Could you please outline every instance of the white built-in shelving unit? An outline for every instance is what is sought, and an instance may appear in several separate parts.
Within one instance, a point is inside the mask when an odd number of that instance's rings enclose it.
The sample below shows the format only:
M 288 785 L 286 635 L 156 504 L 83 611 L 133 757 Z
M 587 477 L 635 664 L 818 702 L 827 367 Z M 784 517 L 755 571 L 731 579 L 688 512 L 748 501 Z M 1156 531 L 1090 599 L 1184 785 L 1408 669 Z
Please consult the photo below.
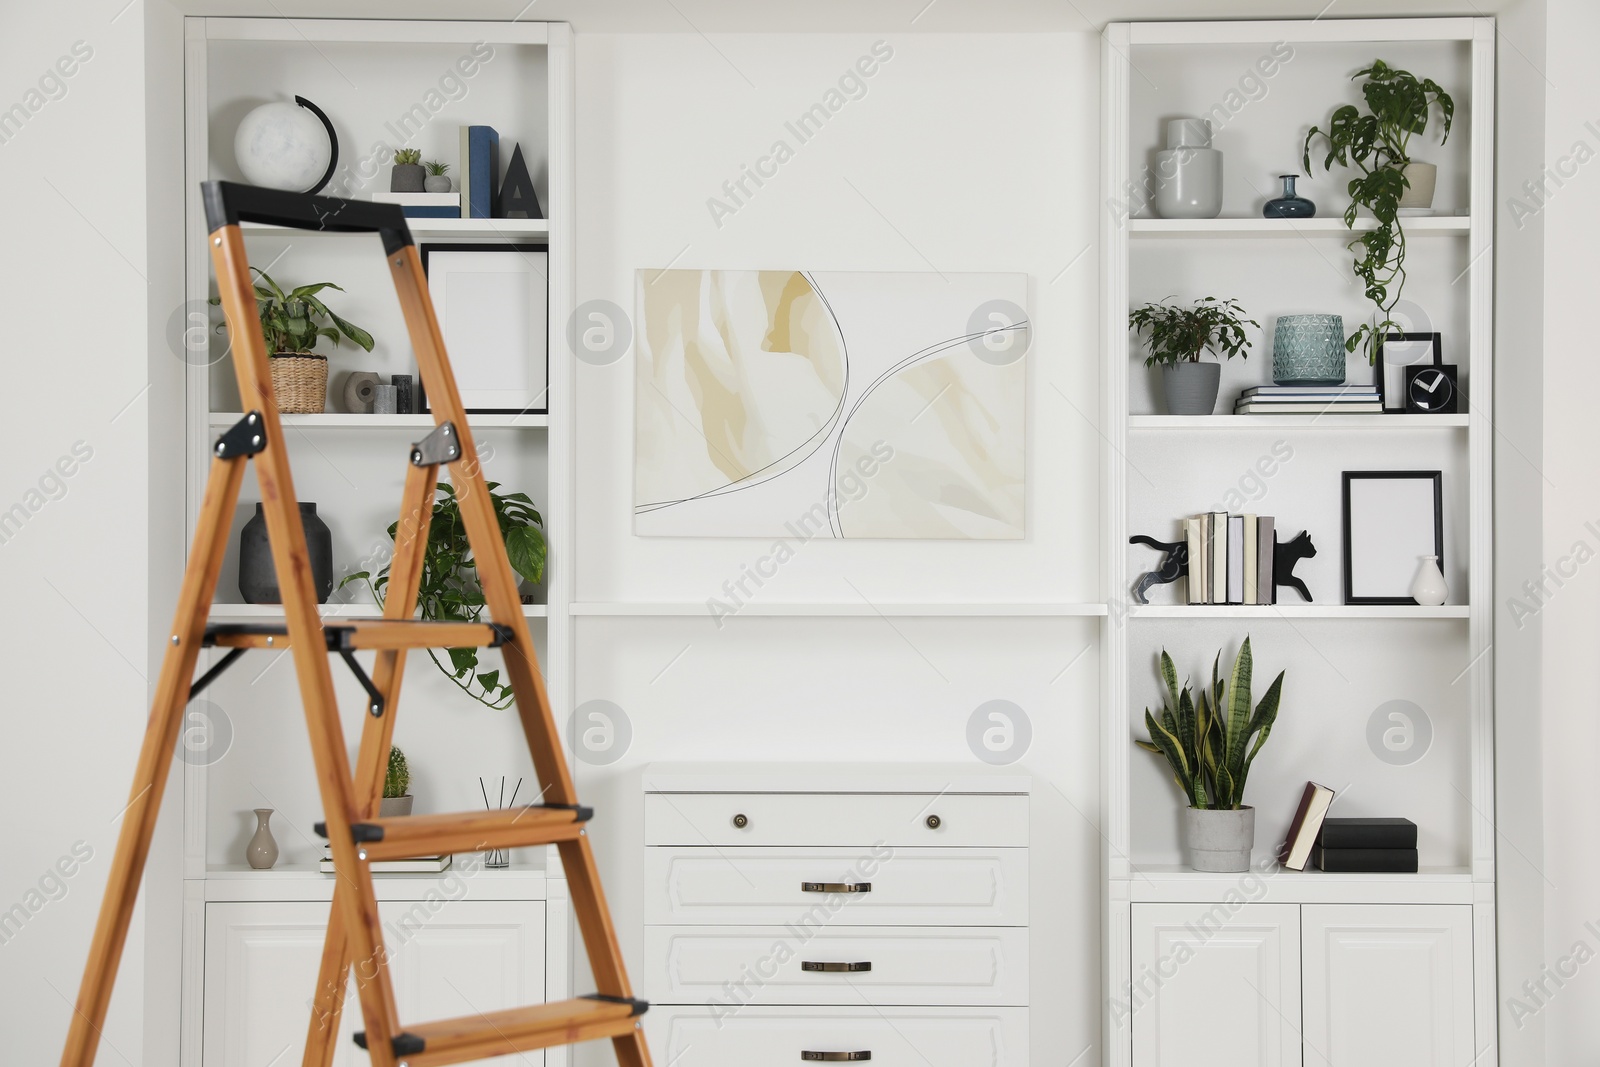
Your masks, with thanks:
M 1179 1005 L 1127 1014 L 1131 990 L 1186 997 L 1184 979 L 1146 974 L 1161 936 L 1185 937 L 1178 920 L 1221 904 L 1263 907 L 1238 919 L 1253 930 L 1239 936 L 1294 979 L 1244 1000 L 1231 1024 L 1202 1009 L 1211 1022 L 1260 1047 L 1232 1051 L 1260 1063 L 1322 1062 L 1339 998 L 1319 994 L 1353 916 L 1370 916 L 1377 961 L 1385 945 L 1428 946 L 1432 986 L 1428 1063 L 1496 1063 L 1495 958 L 1494 728 L 1491 595 L 1494 20 L 1491 18 L 1111 24 L 1103 36 L 1103 580 L 1110 611 L 1103 628 L 1103 856 L 1106 881 L 1104 1062 L 1114 1067 L 1188 1063 L 1162 1044 L 1162 1019 L 1196 1018 Z M 1301 171 L 1301 142 L 1338 104 L 1360 102 L 1350 76 L 1376 57 L 1439 81 L 1456 100 L 1455 129 L 1440 147 L 1436 119 L 1411 152 L 1441 168 L 1433 216 L 1404 219 L 1410 275 L 1401 312 L 1416 329 L 1443 332 L 1445 362 L 1457 364 L 1466 399 L 1460 415 L 1166 416 L 1127 319 L 1130 306 L 1160 298 L 1235 297 L 1262 323 L 1250 358 L 1225 365 L 1221 409 L 1245 386 L 1269 382 L 1273 315 L 1336 311 L 1351 329 L 1371 315 L 1349 266 L 1346 173 L 1316 170 L 1298 186 L 1319 208 L 1313 220 L 1263 220 L 1278 174 Z M 1422 871 L 1411 876 L 1278 871 L 1258 877 L 1194 873 L 1184 864 L 1177 824 L 1181 802 L 1163 766 L 1132 743 L 1143 736 L 1142 708 L 1160 705 L 1154 659 L 1167 648 L 1183 673 L 1201 681 L 1220 647 L 1228 659 L 1248 632 L 1254 649 L 1257 693 L 1280 668 L 1288 672 L 1279 723 L 1251 774 L 1249 799 L 1257 808 L 1257 859 L 1271 858 L 1308 778 L 1341 791 L 1335 815 L 1406 815 L 1419 824 Z M 1341 604 L 1340 475 L 1345 470 L 1442 469 L 1449 599 L 1441 608 Z M 1284 588 L 1279 606 L 1190 606 L 1179 602 L 1183 583 L 1155 588 L 1150 606 L 1131 604 L 1132 581 L 1161 557 L 1127 540 L 1134 533 L 1175 540 L 1184 516 L 1210 510 L 1274 514 L 1281 540 L 1308 529 L 1320 552 L 1297 569 L 1317 599 L 1308 605 Z M 1223 218 L 1160 220 L 1137 191 L 1161 144 L 1165 119 L 1211 116 L 1225 163 Z M 1425 756 L 1404 766 L 1383 762 L 1367 744 L 1369 715 L 1391 698 L 1417 706 L 1432 730 Z M 1351 358 L 1348 381 L 1371 381 L 1365 359 Z M 1375 1022 L 1359 1040 L 1384 1041 L 1387 1023 Z M 1242 1018 L 1259 1010 L 1260 1032 L 1249 1037 Z M 1209 975 L 1214 987 L 1234 973 L 1226 967 Z
M 486 122 L 502 135 L 502 166 L 520 143 L 548 219 L 418 219 L 410 226 L 415 241 L 547 243 L 549 315 L 556 336 L 572 312 L 575 259 L 573 49 L 570 27 L 553 23 L 220 18 L 186 19 L 185 138 L 187 325 L 200 315 L 220 324 L 198 185 L 208 179 L 244 180 L 233 162 L 232 135 L 243 115 L 262 102 L 305 96 L 330 115 L 340 142 L 340 165 L 324 194 L 361 199 L 389 186 L 389 150 L 410 145 L 458 170 L 458 128 Z M 309 831 L 321 812 L 291 667 L 280 654 L 255 653 L 212 687 L 186 726 L 227 733 L 225 754 L 205 753 L 184 763 L 183 1067 L 272 1059 L 280 1049 L 256 1049 L 246 1031 L 299 1042 L 318 944 L 334 878 L 317 870 L 321 844 Z M 334 280 L 346 291 L 324 294 L 333 308 L 378 339 L 372 354 L 346 343 L 331 349 L 328 412 L 282 417 L 299 500 L 314 502 L 333 535 L 335 578 L 385 562 L 386 529 L 397 517 L 410 444 L 433 428 L 432 416 L 344 413 L 339 399 L 342 372 L 417 373 L 392 282 L 376 236 L 293 230 L 243 224 L 251 262 L 289 284 Z M 483 969 L 494 1004 L 453 1003 L 443 964 L 401 988 L 402 1012 L 423 1019 L 561 997 L 570 982 L 568 912 L 563 874 L 551 850 L 517 850 L 509 870 L 458 867 L 453 875 L 390 875 L 377 878 L 379 900 L 398 913 L 443 898 L 449 903 L 420 934 L 400 937 L 399 972 L 412 952 Z M 538 603 L 525 606 L 558 720 L 572 708 L 572 368 L 552 350 L 549 360 L 550 414 L 491 414 L 471 417 L 487 478 L 530 495 L 544 518 L 550 558 Z M 395 741 L 409 750 L 418 812 L 468 810 L 481 804 L 477 778 L 534 778 L 515 713 L 484 708 L 465 697 L 419 652 L 412 657 Z M 187 383 L 188 505 L 191 526 L 198 512 L 213 439 L 242 416 L 223 332 L 215 331 L 208 359 L 192 359 Z M 279 607 L 242 603 L 234 547 L 258 497 L 254 477 L 247 474 L 211 618 L 242 623 L 282 617 Z M 242 865 L 248 810 L 271 806 L 282 857 L 272 871 Z M 371 617 L 379 613 L 369 594 L 345 590 L 323 607 L 325 617 Z M 342 705 L 359 707 L 354 682 L 334 667 Z M 567 1061 L 560 1048 L 543 1058 L 552 1067 Z M 345 716 L 352 747 L 359 723 Z M 262 994 L 282 988 L 283 1005 Z

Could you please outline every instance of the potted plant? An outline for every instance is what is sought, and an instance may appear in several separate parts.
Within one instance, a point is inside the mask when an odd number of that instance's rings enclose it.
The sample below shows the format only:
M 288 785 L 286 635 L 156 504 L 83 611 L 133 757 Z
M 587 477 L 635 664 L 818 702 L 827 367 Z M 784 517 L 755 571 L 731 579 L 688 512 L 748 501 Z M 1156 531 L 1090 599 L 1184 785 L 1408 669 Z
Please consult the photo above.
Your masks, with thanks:
M 1248 636 L 1241 646 L 1227 684 L 1218 675 L 1220 651 L 1214 663 L 1210 690 L 1194 694 L 1186 683 L 1180 693 L 1172 660 L 1163 649 L 1159 666 L 1166 690 L 1164 706 L 1159 720 L 1147 707 L 1144 716 L 1151 740 L 1135 743 L 1164 757 L 1188 803 L 1184 816 L 1184 839 L 1191 866 L 1201 872 L 1242 872 L 1248 870 L 1254 838 L 1254 808 L 1243 804 L 1244 791 L 1253 760 L 1270 735 L 1278 711 L 1284 675 L 1281 671 L 1252 712 L 1251 703 L 1252 652 Z
M 1425 132 L 1432 109 L 1437 106 L 1442 120 L 1441 146 L 1447 141 L 1453 121 L 1454 100 L 1437 84 L 1377 60 L 1355 74 L 1352 79 L 1366 78 L 1362 91 L 1368 110 L 1364 115 L 1356 105 L 1344 105 L 1334 110 L 1326 130 L 1312 126 L 1303 145 L 1303 165 L 1310 172 L 1312 142 L 1320 137 L 1329 145 L 1322 165 L 1330 171 L 1335 163 L 1361 171 L 1347 186 L 1352 202 L 1343 215 L 1347 226 L 1353 230 L 1361 207 L 1375 219 L 1375 226 L 1347 246 L 1357 255 L 1352 267 L 1378 314 L 1347 338 L 1346 350 L 1353 353 L 1365 338 L 1369 361 L 1375 364 L 1379 344 L 1386 333 L 1404 329 L 1390 319 L 1405 283 L 1406 243 L 1400 216 L 1429 212 L 1438 175 L 1436 165 L 1412 160 L 1409 151 L 1412 136 Z
M 1149 354 L 1144 362 L 1147 367 L 1162 365 L 1164 394 L 1170 415 L 1212 415 L 1220 383 L 1220 363 L 1202 363 L 1201 356 L 1208 351 L 1228 359 L 1238 354 L 1247 359 L 1249 345 L 1243 326 L 1259 327 L 1235 301 L 1206 297 L 1185 308 L 1165 301 L 1147 304 L 1130 312 L 1129 325 L 1137 333 L 1149 332 Z
M 422 619 L 466 622 L 479 622 L 485 603 L 453 486 L 440 482 L 429 524 L 418 602 Z M 486 483 L 512 568 L 526 581 L 537 584 L 542 581 L 547 552 L 541 516 L 525 493 L 497 494 L 498 482 Z M 493 708 L 508 708 L 514 699 L 508 679 L 502 682 L 499 669 L 479 672 L 478 648 L 447 648 L 448 666 L 440 660 L 437 649 L 427 650 L 435 665 L 468 695 Z M 342 579 L 340 586 L 365 581 L 380 605 L 390 577 L 387 564 L 374 576 L 363 570 Z M 397 522 L 387 528 L 390 538 L 396 536 Z
M 326 337 L 338 345 L 342 335 L 370 353 L 375 343 L 370 333 L 335 314 L 316 295 L 325 289 L 345 290 L 331 281 L 303 285 L 286 292 L 267 272 L 251 267 L 259 279 L 254 288 L 265 348 L 268 353 L 272 387 L 281 413 L 322 413 L 325 407 L 328 375 L 327 357 L 312 350 L 319 340 Z M 219 298 L 212 297 L 211 304 L 221 303 Z
M 451 180 L 447 175 L 450 164 L 438 161 L 428 161 L 423 164 L 427 175 L 424 181 L 424 188 L 427 193 L 449 193 L 451 189 Z
M 408 764 L 403 751 L 396 746 L 390 747 L 379 816 L 384 818 L 410 815 L 414 798 L 409 792 L 410 776 Z
M 420 149 L 400 149 L 395 151 L 391 175 L 391 192 L 422 192 L 425 188 L 425 170 L 421 163 Z

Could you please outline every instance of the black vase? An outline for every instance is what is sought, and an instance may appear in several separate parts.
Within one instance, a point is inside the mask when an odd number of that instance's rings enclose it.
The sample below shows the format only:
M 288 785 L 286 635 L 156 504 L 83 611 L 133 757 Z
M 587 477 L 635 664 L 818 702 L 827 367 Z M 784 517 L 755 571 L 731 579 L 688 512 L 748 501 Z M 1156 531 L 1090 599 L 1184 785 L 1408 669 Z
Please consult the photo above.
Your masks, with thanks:
M 278 604 L 282 601 L 270 547 L 262 505 L 257 502 L 254 515 L 241 530 L 239 550 L 239 589 L 245 601 L 252 604 Z M 332 544 L 330 530 L 317 515 L 317 504 L 303 502 L 299 505 L 318 604 L 325 603 L 333 588 Z

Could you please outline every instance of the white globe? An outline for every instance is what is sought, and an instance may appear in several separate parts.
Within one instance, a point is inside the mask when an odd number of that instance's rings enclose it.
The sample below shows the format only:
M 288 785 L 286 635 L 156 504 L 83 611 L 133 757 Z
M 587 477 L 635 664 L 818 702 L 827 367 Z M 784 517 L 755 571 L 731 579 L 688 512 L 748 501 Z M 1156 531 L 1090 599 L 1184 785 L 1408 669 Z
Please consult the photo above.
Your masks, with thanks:
M 287 101 L 263 104 L 246 115 L 237 130 L 234 143 L 236 161 L 245 178 L 253 185 L 298 192 L 306 192 L 322 177 L 332 156 L 328 134 L 320 120 L 309 110 Z

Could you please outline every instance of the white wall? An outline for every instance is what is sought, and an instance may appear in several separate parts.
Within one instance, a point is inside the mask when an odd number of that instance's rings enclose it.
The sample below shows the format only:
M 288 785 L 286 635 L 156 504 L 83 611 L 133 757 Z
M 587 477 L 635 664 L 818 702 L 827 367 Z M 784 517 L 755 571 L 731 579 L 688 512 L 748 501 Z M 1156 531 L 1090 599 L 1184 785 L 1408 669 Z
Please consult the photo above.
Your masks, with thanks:
M 784 267 L 876 271 L 1027 271 L 1036 333 L 1030 360 L 1028 538 L 1015 543 L 809 543 L 758 592 L 756 600 L 839 600 L 912 601 L 1097 600 L 1098 398 L 1095 302 L 1099 35 L 1074 35 L 578 36 L 578 297 L 631 305 L 636 268 Z M 964 741 L 967 716 L 992 697 L 1013 700 L 1031 716 L 1035 738 L 1021 766 L 1035 775 L 1033 1004 L 1034 1061 L 1062 1064 L 1098 1041 L 1100 1011 L 1096 623 L 1086 620 L 731 619 L 720 630 L 707 618 L 580 621 L 576 699 L 609 698 L 625 709 L 634 730 L 631 752 L 610 768 L 579 767 L 586 801 L 595 804 L 606 882 L 631 962 L 639 963 L 639 767 L 652 760 L 976 761 Z M 579 363 L 578 600 L 704 601 L 769 546 L 762 541 L 641 539 L 631 536 L 632 373 L 627 360 L 601 368 Z M 797 144 L 783 124 L 813 104 L 880 38 L 894 54 L 808 144 Z M 796 155 L 718 227 L 705 203 L 782 137 Z
M 21 103 L 30 115 L 0 143 L 0 197 L 7 205 L 7 253 L 0 261 L 9 335 L 0 470 L 0 511 L 19 504 L 29 513 L 20 530 L 8 526 L 0 551 L 0 583 L 7 607 L 0 645 L 7 685 L 1 710 L 9 759 L 0 780 L 0 802 L 8 814 L 0 841 L 0 911 L 18 905 L 30 913 L 20 931 L 8 927 L 0 951 L 0 1027 L 9 1063 L 50 1063 L 59 1057 L 144 726 L 153 649 L 160 639 L 148 622 L 155 575 L 149 541 L 151 379 L 166 379 L 165 368 L 151 360 L 177 361 L 146 346 L 151 280 L 147 262 L 144 9 L 109 0 L 73 5 L 5 4 L 0 108 Z M 104 1039 L 101 1063 L 143 1063 L 142 993 L 145 946 L 142 909 L 137 912 Z M 77 446 L 71 476 L 57 480 L 48 472 Z M 154 556 L 172 559 L 168 542 Z

